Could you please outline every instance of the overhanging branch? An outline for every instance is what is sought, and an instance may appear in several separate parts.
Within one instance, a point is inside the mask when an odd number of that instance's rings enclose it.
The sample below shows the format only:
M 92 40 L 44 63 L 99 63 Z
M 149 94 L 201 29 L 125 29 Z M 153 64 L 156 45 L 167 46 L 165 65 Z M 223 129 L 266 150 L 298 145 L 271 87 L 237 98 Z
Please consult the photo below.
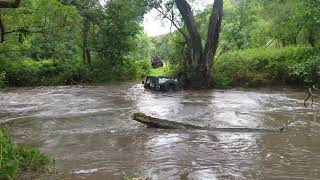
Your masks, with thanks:
M 184 31 L 183 33 L 183 30 L 179 27 L 178 26 L 174 21 L 173 15 L 172 18 L 168 17 L 169 16 L 158 8 L 156 7 L 153 9 L 155 9 L 161 14 L 162 14 L 165 19 L 168 19 L 171 23 L 171 25 L 175 26 L 176 29 L 183 35 L 187 42 L 189 38 L 188 37 Z

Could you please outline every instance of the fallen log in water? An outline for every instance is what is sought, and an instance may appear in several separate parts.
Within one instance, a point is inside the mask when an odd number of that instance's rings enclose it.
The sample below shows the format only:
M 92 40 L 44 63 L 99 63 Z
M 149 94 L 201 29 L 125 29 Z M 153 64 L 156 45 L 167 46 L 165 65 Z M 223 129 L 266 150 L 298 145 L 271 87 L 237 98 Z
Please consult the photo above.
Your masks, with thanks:
M 283 128 L 277 129 L 266 129 L 246 128 L 218 128 L 204 127 L 188 124 L 161 119 L 148 116 L 142 113 L 135 113 L 133 116 L 133 120 L 134 120 L 143 124 L 150 128 L 169 129 L 188 129 L 205 130 L 212 131 L 231 132 L 283 132 L 286 128 L 286 126 L 281 127 Z

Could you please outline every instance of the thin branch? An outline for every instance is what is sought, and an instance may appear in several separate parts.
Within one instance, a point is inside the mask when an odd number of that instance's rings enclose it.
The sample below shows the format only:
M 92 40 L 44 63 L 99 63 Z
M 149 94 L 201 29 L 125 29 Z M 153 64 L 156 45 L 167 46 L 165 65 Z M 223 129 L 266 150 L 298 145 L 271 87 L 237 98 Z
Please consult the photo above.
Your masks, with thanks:
M 171 20 L 170 27 L 170 34 L 172 37 L 172 28 L 173 24 Z M 171 19 L 173 20 L 174 18 L 174 13 L 172 9 Z
M 155 7 L 156 10 L 163 15 L 163 17 L 169 20 L 170 22 L 171 20 L 172 25 L 174 25 L 178 31 L 182 34 L 187 41 L 188 41 L 189 38 L 188 37 L 182 30 L 182 29 L 178 27 L 176 23 L 175 23 L 173 19 L 169 18 L 164 12 L 159 9 Z
M 216 59 L 216 61 L 218 61 L 221 55 L 230 50 L 233 48 L 230 44 L 230 42 L 228 42 L 228 43 L 225 47 L 219 54 Z
M 312 89 L 317 90 L 315 91 L 320 91 L 319 89 L 314 86 L 316 85 L 313 85 L 311 89 L 310 87 L 309 90 L 309 94 L 307 98 L 304 102 L 304 106 L 307 107 L 306 103 L 310 98 L 311 96 L 311 106 L 313 106 L 314 100 L 314 98 L 318 98 L 318 95 L 314 94 L 312 91 Z
M 267 48 L 274 42 L 274 38 L 266 47 Z

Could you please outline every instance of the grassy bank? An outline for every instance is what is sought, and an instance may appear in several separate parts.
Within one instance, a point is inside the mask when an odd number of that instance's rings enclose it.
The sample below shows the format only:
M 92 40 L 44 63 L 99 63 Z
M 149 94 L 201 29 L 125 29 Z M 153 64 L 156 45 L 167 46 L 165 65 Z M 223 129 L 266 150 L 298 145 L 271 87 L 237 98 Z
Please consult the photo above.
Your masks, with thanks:
M 0 128 L 0 179 L 20 179 L 27 176 L 29 179 L 33 179 L 38 175 L 51 174 L 53 171 L 53 166 L 54 160 L 48 155 L 35 148 L 21 145 L 14 144 L 12 140 L 8 135 L 4 129 Z
M 114 80 L 118 81 L 138 79 L 149 74 L 151 68 L 148 62 L 144 61 L 126 61 L 115 65 L 110 63 L 99 61 L 95 61 L 90 65 L 85 65 L 79 60 L 57 61 L 51 59 L 38 61 L 29 59 L 12 60 L 8 59 L 4 60 L 0 60 L 1 67 L 0 68 L 0 87 L 9 86 L 37 86 L 60 85 L 68 85 L 77 83 L 100 82 L 108 82 Z
M 215 64 L 213 68 L 213 77 L 216 86 L 220 87 L 243 86 L 250 86 L 252 87 L 268 85 L 289 85 L 300 86 L 312 84 L 320 84 L 320 50 L 316 48 L 304 47 L 286 47 L 288 48 L 270 49 L 249 49 L 236 51 L 228 53 L 221 57 Z

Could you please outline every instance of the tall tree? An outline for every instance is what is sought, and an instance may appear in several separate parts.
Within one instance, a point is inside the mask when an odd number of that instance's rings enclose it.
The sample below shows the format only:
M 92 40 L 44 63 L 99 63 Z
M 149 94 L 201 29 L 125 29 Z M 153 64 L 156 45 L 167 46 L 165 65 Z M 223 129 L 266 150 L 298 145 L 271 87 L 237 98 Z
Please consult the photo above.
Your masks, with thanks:
M 185 39 L 187 45 L 188 51 L 186 51 L 184 67 L 183 72 L 179 75 L 183 77 L 182 78 L 185 86 L 196 87 L 196 88 L 203 87 L 208 87 L 211 83 L 211 71 L 216 53 L 218 47 L 221 27 L 223 14 L 223 0 L 216 0 L 214 1 L 211 13 L 209 20 L 209 25 L 207 31 L 207 37 L 203 45 L 201 34 L 199 32 L 199 28 L 196 22 L 195 17 L 189 2 L 186 0 L 173 0 L 176 6 L 180 13 L 186 29 L 187 33 L 186 33 L 177 26 L 177 24 L 172 17 L 174 13 L 170 16 L 162 12 L 165 18 L 169 19 L 178 29 L 183 35 Z M 156 2 L 152 0 L 150 4 L 158 8 L 161 2 L 156 3 Z M 166 7 L 171 4 L 172 2 L 168 1 Z M 173 12 L 169 7 L 169 12 Z
M 18 8 L 20 4 L 21 0 L 9 1 L 5 1 L 1 0 L 0 3 L 0 8 Z M 5 40 L 5 33 L 6 35 L 5 27 L 3 23 L 3 19 L 1 15 L 0 16 L 0 43 L 3 43 Z
M 77 9 L 79 13 L 83 18 L 82 31 L 82 56 L 84 64 L 91 64 L 91 57 L 89 41 L 89 34 L 91 23 L 93 22 L 100 25 L 101 22 L 99 22 L 102 16 L 104 15 L 103 8 L 100 3 L 99 0 L 60 0 L 61 3 L 70 5 L 74 5 Z
M 88 40 L 90 28 L 90 21 L 87 17 L 83 17 L 83 31 L 82 29 L 83 37 L 83 48 L 82 46 L 83 60 L 84 64 L 89 63 L 87 64 L 91 64 L 91 58 L 89 46 L 89 40 Z

